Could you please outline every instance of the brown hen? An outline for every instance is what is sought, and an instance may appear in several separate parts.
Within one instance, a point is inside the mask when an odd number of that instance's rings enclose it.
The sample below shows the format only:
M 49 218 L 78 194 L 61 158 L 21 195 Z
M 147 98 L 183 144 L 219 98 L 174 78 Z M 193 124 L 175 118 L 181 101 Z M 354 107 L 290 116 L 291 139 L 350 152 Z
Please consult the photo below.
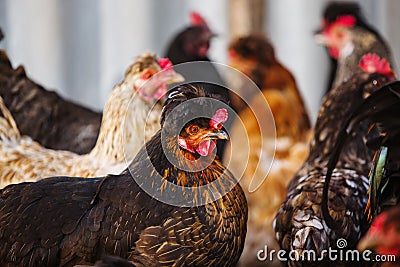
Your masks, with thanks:
M 178 87 L 171 92 L 164 106 L 161 120 L 162 128 L 142 148 L 123 174 L 91 179 L 55 177 L 36 182 L 11 185 L 0 191 L 0 266 L 70 266 L 94 263 L 107 255 L 121 257 L 139 266 L 202 266 L 235 266 L 242 252 L 246 233 L 247 207 L 245 196 L 236 179 L 215 157 L 213 151 L 216 139 L 226 139 L 227 135 L 222 128 L 228 117 L 226 105 L 208 102 L 209 97 L 201 87 L 192 84 Z

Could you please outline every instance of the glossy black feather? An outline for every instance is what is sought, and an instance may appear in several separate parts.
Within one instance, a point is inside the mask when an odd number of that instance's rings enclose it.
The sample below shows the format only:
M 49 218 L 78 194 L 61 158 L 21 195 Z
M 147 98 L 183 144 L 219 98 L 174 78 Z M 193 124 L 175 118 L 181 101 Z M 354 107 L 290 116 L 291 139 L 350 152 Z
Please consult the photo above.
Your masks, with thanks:
M 55 92 L 46 89 L 29 78 L 26 74 L 24 68 L 20 66 L 14 69 L 5 51 L 0 49 L 0 94 L 15 120 L 21 133 L 31 137 L 47 148 L 72 151 L 80 154 L 84 154 L 90 152 L 96 142 L 101 122 L 102 114 L 89 109 L 62 98 Z

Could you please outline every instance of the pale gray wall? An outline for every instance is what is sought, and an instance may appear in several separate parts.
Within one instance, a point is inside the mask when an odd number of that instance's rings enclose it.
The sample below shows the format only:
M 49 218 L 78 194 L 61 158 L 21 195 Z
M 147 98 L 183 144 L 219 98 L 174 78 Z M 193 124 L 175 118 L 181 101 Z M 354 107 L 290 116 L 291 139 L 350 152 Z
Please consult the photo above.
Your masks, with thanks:
M 222 63 L 226 63 L 226 47 L 229 41 L 228 13 L 228 0 L 73 0 L 0 0 L 0 24 L 6 36 L 0 47 L 6 48 L 15 66 L 23 63 L 29 75 L 48 88 L 56 88 L 64 96 L 86 105 L 100 110 L 113 86 L 121 80 L 125 69 L 135 56 L 146 51 L 152 51 L 161 56 L 172 35 L 188 24 L 188 13 L 195 9 L 204 15 L 213 30 L 220 35 L 212 43 L 211 58 Z M 329 0 L 266 0 L 266 12 L 265 31 L 275 46 L 279 58 L 294 74 L 314 120 L 320 104 L 321 97 L 326 85 L 327 57 L 324 50 L 314 43 L 312 33 L 320 25 L 322 9 Z M 400 26 L 400 0 L 359 0 L 369 21 L 379 29 L 391 45 L 399 62 L 400 37 L 397 31 Z

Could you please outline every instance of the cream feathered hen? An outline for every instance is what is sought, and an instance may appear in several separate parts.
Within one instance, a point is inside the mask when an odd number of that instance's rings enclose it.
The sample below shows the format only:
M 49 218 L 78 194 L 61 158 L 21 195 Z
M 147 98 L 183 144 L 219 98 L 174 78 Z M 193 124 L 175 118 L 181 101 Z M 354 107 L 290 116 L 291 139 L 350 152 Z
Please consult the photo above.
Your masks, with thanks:
M 124 80 L 113 89 L 104 109 L 102 122 L 98 138 L 95 146 L 89 154 L 79 155 L 71 152 L 47 149 L 27 136 L 21 136 L 11 114 L 1 100 L 0 105 L 3 116 L 0 120 L 0 188 L 12 183 L 33 181 L 52 176 L 69 176 L 92 177 L 104 175 L 111 173 L 116 174 L 126 168 L 126 163 L 131 161 L 141 146 L 160 128 L 159 119 L 161 112 L 161 107 L 158 103 L 166 91 L 168 83 L 183 81 L 183 77 L 172 69 L 172 64 L 166 59 L 158 59 L 155 55 L 147 53 L 136 58 L 135 62 L 126 71 Z

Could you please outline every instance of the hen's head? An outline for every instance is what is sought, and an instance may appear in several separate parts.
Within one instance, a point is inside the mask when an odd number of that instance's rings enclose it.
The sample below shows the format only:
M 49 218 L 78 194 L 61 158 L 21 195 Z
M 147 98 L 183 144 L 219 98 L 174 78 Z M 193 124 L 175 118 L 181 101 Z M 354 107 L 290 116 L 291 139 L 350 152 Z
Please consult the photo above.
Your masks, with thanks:
M 237 58 L 243 60 L 248 59 L 262 64 L 268 67 L 276 61 L 274 49 L 272 45 L 266 37 L 262 34 L 251 34 L 251 35 L 240 37 L 234 40 L 229 46 L 229 59 L 234 62 Z
M 321 32 L 315 36 L 316 42 L 327 46 L 330 56 L 336 59 L 339 58 L 340 52 L 351 40 L 349 29 L 350 29 L 356 24 L 356 20 L 354 16 L 350 15 L 342 15 L 337 18 L 334 22 L 325 24 Z
M 215 36 L 215 34 L 211 30 L 205 20 L 199 13 L 195 12 L 190 12 L 190 26 L 185 30 L 185 34 L 183 34 L 183 43 L 182 43 L 185 54 L 190 58 L 194 60 L 201 60 L 207 57 L 210 46 L 211 38 Z
M 325 8 L 323 15 L 322 26 L 316 33 L 315 38 L 317 42 L 328 47 L 328 49 L 330 56 L 336 59 L 339 57 L 340 51 L 349 41 L 349 29 L 355 26 L 363 28 L 371 32 L 376 33 L 376 31 L 369 26 L 364 18 L 359 5 L 353 2 L 330 2 Z
M 164 96 L 167 90 L 167 85 L 172 83 L 181 82 L 185 79 L 173 70 L 173 66 L 169 59 L 157 58 L 154 54 L 146 53 L 136 58 L 135 62 L 129 67 L 125 74 L 125 82 L 133 85 L 139 97 L 141 97 L 144 101 L 152 103 L 156 102 Z
M 180 149 L 191 154 L 196 158 L 200 156 L 209 156 L 216 146 L 216 140 L 221 139 L 228 139 L 227 133 L 222 129 L 224 124 L 228 118 L 228 112 L 224 107 L 226 102 L 215 99 L 213 95 L 209 95 L 202 87 L 201 83 L 184 84 L 173 89 L 169 94 L 164 106 L 161 118 L 161 122 L 163 129 L 167 133 L 178 132 L 178 138 L 172 141 L 177 143 Z
M 384 212 L 377 216 L 372 225 L 364 237 L 360 241 L 357 248 L 361 251 L 368 249 L 375 249 L 379 254 L 384 255 L 391 255 L 400 256 L 400 208 L 398 207 Z

